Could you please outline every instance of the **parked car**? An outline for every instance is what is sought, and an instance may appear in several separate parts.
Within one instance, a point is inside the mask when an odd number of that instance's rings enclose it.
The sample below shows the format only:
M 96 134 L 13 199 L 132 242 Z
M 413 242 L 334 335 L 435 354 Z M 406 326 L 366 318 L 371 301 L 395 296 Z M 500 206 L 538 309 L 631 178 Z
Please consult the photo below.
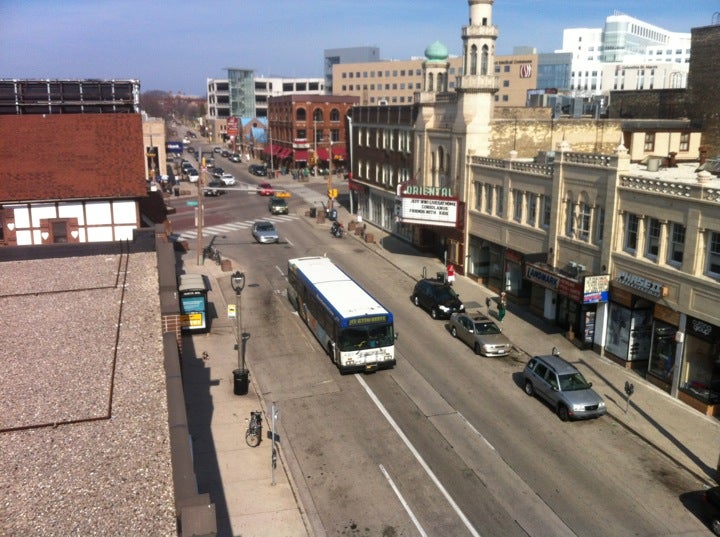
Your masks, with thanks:
M 510 341 L 501 331 L 500 327 L 488 317 L 480 313 L 472 314 L 465 312 L 456 312 L 451 315 L 449 324 L 452 336 L 462 340 L 474 350 L 475 354 L 487 356 L 504 356 L 510 353 L 512 345 Z
M 214 167 L 212 173 L 213 177 L 218 179 L 225 173 L 223 168 L 219 167 Z
M 231 186 L 236 184 L 236 180 L 234 176 L 231 174 L 227 172 L 226 172 L 221 175 L 220 180 L 227 186 Z
M 268 203 L 270 213 L 275 215 L 280 214 L 288 214 L 289 212 L 288 204 L 284 198 L 272 197 L 269 201 L 269 205 Z
M 267 167 L 263 165 L 256 164 L 252 164 L 248 167 L 248 171 L 252 174 L 258 176 L 267 176 Z
M 227 150 L 222 150 L 221 152 L 221 156 L 227 158 L 231 157 L 230 156 L 230 152 Z
M 561 420 L 597 418 L 605 414 L 607 409 L 604 401 L 601 396 L 592 390 L 592 386 L 576 368 L 556 354 L 535 356 L 529 360 L 523 371 L 524 383 L 524 389 L 527 395 L 532 396 L 536 394 L 553 408 Z
M 233 162 L 241 162 L 241 155 L 238 153 L 233 153 L 232 155 L 231 153 L 230 160 Z
M 442 318 L 449 319 L 452 313 L 465 311 L 465 308 L 458 295 L 450 285 L 441 281 L 429 279 L 422 279 L 416 283 L 411 299 L 415 305 L 423 308 L 430 312 L 431 318 L 436 319 Z
M 270 183 L 264 182 L 259 185 L 257 189 L 258 194 L 262 196 L 273 196 L 275 192 L 274 189 Z
M 223 194 L 226 192 L 222 188 L 226 186 L 221 180 L 217 179 L 213 179 L 207 183 L 203 190 L 204 196 L 218 196 Z
M 252 234 L 258 243 L 275 243 L 279 242 L 279 236 L 272 222 L 266 221 L 255 221 L 252 227 Z
M 218 146 L 217 146 L 213 148 L 213 152 L 218 154 L 222 152 L 222 148 Z

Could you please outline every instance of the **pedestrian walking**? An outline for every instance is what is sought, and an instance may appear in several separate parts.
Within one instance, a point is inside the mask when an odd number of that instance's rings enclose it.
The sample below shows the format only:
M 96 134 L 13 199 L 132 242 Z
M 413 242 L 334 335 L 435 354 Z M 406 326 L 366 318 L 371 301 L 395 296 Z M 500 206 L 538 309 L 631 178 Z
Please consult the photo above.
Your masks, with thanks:
M 502 292 L 498 303 L 498 319 L 502 324 L 506 311 L 507 301 L 505 292 Z
M 455 269 L 452 263 L 447 264 L 447 281 L 452 285 L 455 280 Z

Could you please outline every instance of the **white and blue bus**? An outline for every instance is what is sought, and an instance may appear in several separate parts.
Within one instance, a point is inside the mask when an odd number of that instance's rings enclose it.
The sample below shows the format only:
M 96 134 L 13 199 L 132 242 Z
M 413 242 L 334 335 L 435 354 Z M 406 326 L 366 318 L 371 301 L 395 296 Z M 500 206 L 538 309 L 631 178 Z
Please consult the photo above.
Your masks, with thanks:
M 393 367 L 396 362 L 394 351 L 395 337 L 392 314 L 327 257 L 307 257 L 288 260 L 288 298 L 342 374 L 363 371 L 367 372 Z

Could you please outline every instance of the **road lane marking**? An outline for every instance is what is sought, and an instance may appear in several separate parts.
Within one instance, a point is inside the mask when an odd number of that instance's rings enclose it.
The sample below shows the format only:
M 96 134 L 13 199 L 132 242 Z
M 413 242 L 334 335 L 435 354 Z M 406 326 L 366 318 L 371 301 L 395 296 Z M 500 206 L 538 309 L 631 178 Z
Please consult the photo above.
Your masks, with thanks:
M 355 377 L 395 431 L 439 490 L 462 521 L 470 533 L 475 537 L 481 537 L 477 530 L 473 526 L 465 515 L 421 456 L 371 389 L 360 375 L 355 375 Z
M 417 519 L 409 505 L 401 494 L 399 490 L 390 476 L 382 464 L 380 464 L 379 467 L 382 472 L 401 503 L 403 506 L 419 532 L 423 537 L 427 537 L 427 534 L 422 527 L 418 519 Z

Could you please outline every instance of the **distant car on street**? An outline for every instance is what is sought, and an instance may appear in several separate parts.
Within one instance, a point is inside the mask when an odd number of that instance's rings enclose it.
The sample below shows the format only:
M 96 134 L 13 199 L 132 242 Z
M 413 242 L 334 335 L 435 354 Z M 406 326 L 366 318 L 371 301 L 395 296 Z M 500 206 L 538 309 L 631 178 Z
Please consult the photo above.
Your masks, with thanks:
M 241 162 L 241 155 L 238 153 L 232 153 L 229 159 L 233 162 Z
M 252 174 L 258 176 L 267 176 L 267 167 L 263 165 L 253 164 L 252 164 L 248 167 L 248 171 Z
M 188 168 L 190 169 L 186 170 L 186 175 L 188 176 L 188 180 L 192 183 L 198 182 L 199 178 L 199 172 L 194 168 Z
M 288 205 L 286 199 L 279 197 L 275 196 L 270 198 L 268 206 L 270 213 L 275 215 L 280 214 L 288 214 L 289 210 Z
M 227 172 L 226 172 L 221 175 L 220 180 L 227 186 L 231 186 L 236 184 L 236 180 L 234 176 L 231 174 Z
M 219 196 L 225 193 L 225 191 L 221 189 L 226 186 L 221 180 L 217 179 L 213 179 L 207 183 L 203 190 L 204 196 L 208 196 L 212 197 Z
M 227 158 L 231 157 L 230 156 L 230 152 L 227 150 L 222 150 L 221 152 L 221 156 Z
M 222 152 L 222 148 L 218 146 L 217 146 L 213 148 L 213 152 L 216 153 L 220 153 Z
M 213 172 L 212 173 L 213 177 L 218 179 L 222 177 L 223 173 L 225 173 L 223 168 L 217 166 L 213 168 Z
M 450 316 L 449 326 L 452 336 L 462 340 L 474 350 L 475 354 L 487 356 L 506 356 L 510 352 L 512 345 L 510 341 L 502 332 L 499 326 L 488 317 L 480 313 L 456 312 Z
M 258 243 L 275 243 L 279 242 L 279 236 L 272 222 L 266 221 L 255 221 L 252 227 L 252 234 Z
M 454 290 L 451 285 L 437 280 L 427 279 L 421 279 L 415 285 L 411 299 L 415 305 L 428 311 L 433 319 L 443 318 L 448 319 L 452 313 L 465 311 L 465 307 Z
M 259 184 L 257 191 L 259 195 L 264 196 L 273 196 L 275 192 L 274 189 L 270 183 L 266 182 Z

